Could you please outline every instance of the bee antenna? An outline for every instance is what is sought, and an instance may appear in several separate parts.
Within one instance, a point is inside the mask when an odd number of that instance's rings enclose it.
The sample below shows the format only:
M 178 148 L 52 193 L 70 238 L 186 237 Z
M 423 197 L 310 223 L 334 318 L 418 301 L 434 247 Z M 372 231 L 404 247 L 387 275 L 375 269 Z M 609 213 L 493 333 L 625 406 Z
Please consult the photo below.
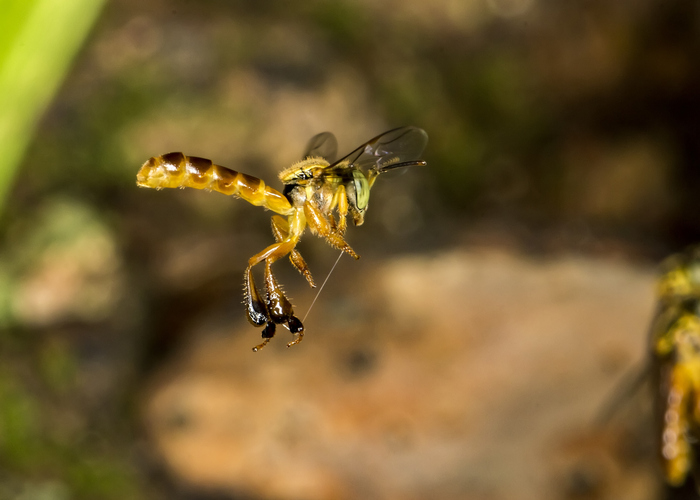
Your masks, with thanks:
M 328 280 L 330 276 L 334 270 L 343 254 L 342 250 L 338 257 L 325 279 L 319 289 L 310 306 L 306 313 L 302 319 L 302 323 L 305 321 L 324 287 Z
M 377 173 L 380 174 L 388 171 L 393 169 L 400 168 L 415 166 L 426 166 L 428 162 L 421 160 L 417 161 L 409 161 L 398 163 L 392 164 L 376 169 Z

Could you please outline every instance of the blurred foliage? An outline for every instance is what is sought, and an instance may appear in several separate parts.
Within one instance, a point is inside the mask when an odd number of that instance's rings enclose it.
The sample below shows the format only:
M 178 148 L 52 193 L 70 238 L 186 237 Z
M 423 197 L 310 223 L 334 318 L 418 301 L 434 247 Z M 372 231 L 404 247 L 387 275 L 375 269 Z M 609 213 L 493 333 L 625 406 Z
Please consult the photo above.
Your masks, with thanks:
M 5 197 L 14 178 L 14 173 L 30 141 L 37 122 L 68 70 L 70 64 L 101 9 L 104 0 L 4 0 L 0 20 L 0 111 L 0 208 L 5 202 Z

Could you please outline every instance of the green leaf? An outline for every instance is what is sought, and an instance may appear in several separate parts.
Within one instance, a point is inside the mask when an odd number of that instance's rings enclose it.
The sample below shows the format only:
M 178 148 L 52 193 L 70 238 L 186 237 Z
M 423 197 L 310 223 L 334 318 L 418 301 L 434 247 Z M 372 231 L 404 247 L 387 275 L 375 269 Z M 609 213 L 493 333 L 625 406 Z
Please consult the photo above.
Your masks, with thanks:
M 3 207 L 17 168 L 30 141 L 37 123 L 66 74 L 72 61 L 104 4 L 104 0 L 2 0 L 2 13 L 0 17 L 0 211 Z

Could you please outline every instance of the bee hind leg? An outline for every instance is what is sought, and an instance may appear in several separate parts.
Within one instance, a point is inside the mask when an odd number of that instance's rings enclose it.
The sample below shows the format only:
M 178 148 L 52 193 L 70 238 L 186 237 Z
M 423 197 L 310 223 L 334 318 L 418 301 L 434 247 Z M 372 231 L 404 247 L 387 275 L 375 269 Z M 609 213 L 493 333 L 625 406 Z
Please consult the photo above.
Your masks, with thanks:
M 272 230 L 277 242 L 271 245 L 249 259 L 246 277 L 248 313 L 252 323 L 261 326 L 263 318 L 267 324 L 262 336 L 268 340 L 274 335 L 275 324 L 284 324 L 293 334 L 301 336 L 304 328 L 301 320 L 294 315 L 293 306 L 284 293 L 273 274 L 271 268 L 272 263 L 295 251 L 295 247 L 303 232 L 304 220 L 295 219 L 285 220 L 281 217 L 274 216 L 272 220 Z M 264 300 L 255 288 L 249 269 L 262 262 L 265 266 L 264 271 L 265 293 Z M 257 318 L 255 314 L 260 309 L 264 309 L 265 313 L 264 318 L 260 316 L 258 323 L 251 320 Z M 298 259 L 293 256 L 292 261 L 300 264 L 303 260 L 299 254 Z M 293 221 L 296 229 L 293 233 L 290 229 Z M 300 211 L 290 217 L 300 217 Z M 262 348 L 267 342 L 263 342 L 257 349 Z
M 263 342 L 252 349 L 256 352 L 263 348 L 275 334 L 276 327 L 274 322 L 271 320 L 267 305 L 263 299 L 255 284 L 251 271 L 250 265 L 244 273 L 244 292 L 247 316 L 250 323 L 254 326 L 258 327 L 265 325 L 262 334 Z
M 263 348 L 270 340 L 270 339 L 274 337 L 276 328 L 275 324 L 272 322 L 268 322 L 262 333 L 263 342 L 252 349 L 255 353 L 256 352 Z
M 246 268 L 244 275 L 244 294 L 246 307 L 247 317 L 249 321 L 252 325 L 257 327 L 261 326 L 269 321 L 269 313 L 266 304 L 258 290 L 255 284 L 251 271 L 252 265 Z
M 263 299 L 255 284 L 250 267 L 245 270 L 245 299 L 247 310 L 247 317 L 250 323 L 257 327 L 265 325 L 262 334 L 263 342 L 253 348 L 254 352 L 260 351 L 274 336 L 276 331 L 276 324 L 285 324 L 293 335 L 298 335 L 296 339 L 286 345 L 289 346 L 299 343 L 303 337 L 304 327 L 300 319 L 294 315 L 293 307 L 282 290 L 271 270 L 271 260 L 265 260 L 265 276 L 266 300 Z
M 295 339 L 288 343 L 287 344 L 287 348 L 297 344 L 302 341 L 304 334 L 304 329 L 303 325 L 299 319 L 294 316 L 289 320 L 288 325 L 290 331 L 293 335 L 297 335 Z
M 267 295 L 267 299 L 266 304 L 270 314 L 270 319 L 273 323 L 280 324 L 286 323 L 287 327 L 293 335 L 299 335 L 295 340 L 286 345 L 289 347 L 300 342 L 303 336 L 304 327 L 300 319 L 294 315 L 293 306 L 283 292 L 271 270 L 271 260 L 265 260 L 265 280 Z

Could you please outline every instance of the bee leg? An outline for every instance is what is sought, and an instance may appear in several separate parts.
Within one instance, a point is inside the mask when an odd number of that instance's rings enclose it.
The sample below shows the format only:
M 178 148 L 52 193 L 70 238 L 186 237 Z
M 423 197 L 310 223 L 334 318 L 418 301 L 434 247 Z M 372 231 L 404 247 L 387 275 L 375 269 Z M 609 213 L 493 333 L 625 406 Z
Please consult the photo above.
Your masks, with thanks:
M 315 284 L 309 268 L 299 251 L 293 249 L 290 253 L 290 260 L 292 264 L 305 278 L 311 287 L 315 289 Z M 276 215 L 272 217 L 272 231 L 276 241 L 281 242 L 289 237 L 288 232 L 289 224 L 283 217 Z
M 300 319 L 295 316 L 291 316 L 287 323 L 287 327 L 293 335 L 298 335 L 292 342 L 287 343 L 287 347 L 290 347 L 299 343 L 303 339 L 304 333 L 304 327 Z
M 266 305 L 255 284 L 251 271 L 251 266 L 246 268 L 244 275 L 244 294 L 247 311 L 247 318 L 252 325 L 257 327 L 261 326 L 269 321 L 269 314 Z
M 337 228 L 337 232 L 341 235 L 344 235 L 347 227 L 348 201 L 346 192 L 345 188 L 342 184 L 336 192 L 337 200 L 337 208 L 339 220 Z
M 305 278 L 311 287 L 315 288 L 316 286 L 307 264 L 299 252 L 294 249 L 290 254 L 290 260 L 293 265 Z
M 256 352 L 263 348 L 270 340 L 270 339 L 274 337 L 276 328 L 275 324 L 272 322 L 268 322 L 262 333 L 263 342 L 252 349 L 255 353 Z
M 298 333 L 298 335 L 295 339 L 288 343 L 287 342 L 287 347 L 290 347 L 297 344 L 302 341 L 304 334 L 304 330 L 303 326 L 299 320 L 297 319 L 299 318 L 292 317 L 297 320 L 300 327 L 296 333 L 290 326 L 290 330 L 293 334 Z
M 271 321 L 278 324 L 285 323 L 292 334 L 299 334 L 296 340 L 289 343 L 288 347 L 301 341 L 304 328 L 302 322 L 293 313 L 293 306 L 284 294 L 271 271 L 271 261 L 269 259 L 265 261 L 265 279 L 267 294 L 267 305 Z
M 308 201 L 304 203 L 304 211 L 308 225 L 315 232 L 324 238 L 330 245 L 347 253 L 357 260 L 359 257 L 345 240 L 341 234 L 332 231 L 330 224 L 317 207 L 316 207 Z
M 268 308 L 270 320 L 278 324 L 284 323 L 293 313 L 293 307 L 289 300 L 287 299 L 273 274 L 271 270 L 271 262 L 267 259 L 265 262 L 265 276 L 264 274 L 266 293 L 267 293 L 266 304 Z
M 302 322 L 293 313 L 293 308 L 290 302 L 286 297 L 271 271 L 271 264 L 277 260 L 293 252 L 297 243 L 303 232 L 306 222 L 299 208 L 287 221 L 281 218 L 273 218 L 273 233 L 278 242 L 269 246 L 249 259 L 246 274 L 246 298 L 249 305 L 248 309 L 250 320 L 266 321 L 267 324 L 262 336 L 268 341 L 274 334 L 275 325 L 286 323 L 287 328 L 294 334 L 301 334 L 304 328 Z M 255 288 L 250 269 L 263 261 L 265 262 L 264 278 L 265 282 L 265 299 L 264 302 Z M 265 311 L 264 317 L 252 314 L 261 310 Z M 268 342 L 264 342 L 255 348 L 261 348 Z M 262 322 L 254 322 L 254 324 L 262 324 Z
M 266 325 L 262 332 L 263 342 L 252 349 L 256 352 L 264 347 L 275 334 L 275 326 L 274 322 L 270 321 L 266 303 L 262 298 L 255 284 L 251 271 L 250 265 L 244 273 L 245 300 L 247 309 L 247 317 L 250 323 L 258 327 L 264 324 Z

